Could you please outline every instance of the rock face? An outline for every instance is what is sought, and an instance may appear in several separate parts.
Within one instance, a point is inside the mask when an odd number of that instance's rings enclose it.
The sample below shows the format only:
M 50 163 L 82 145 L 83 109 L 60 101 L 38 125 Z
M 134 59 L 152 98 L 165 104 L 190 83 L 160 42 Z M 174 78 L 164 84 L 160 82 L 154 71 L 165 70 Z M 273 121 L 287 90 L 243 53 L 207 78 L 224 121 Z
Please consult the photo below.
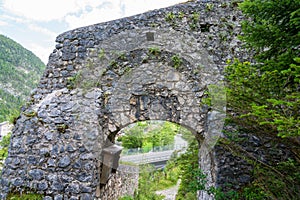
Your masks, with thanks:
M 2 175 L 0 186 L 0 199 L 4 198 L 10 190 L 33 190 L 44 194 L 46 199 L 116 199 L 125 194 L 132 195 L 137 183 L 138 171 L 124 168 L 114 169 L 106 185 L 100 184 L 102 166 L 109 163 L 103 163 L 102 149 L 113 141 L 119 130 L 132 123 L 145 120 L 166 120 L 180 124 L 192 130 L 201 145 L 199 162 L 208 178 L 208 186 L 213 186 L 225 177 L 217 176 L 219 167 L 213 147 L 222 130 L 226 102 L 222 84 L 222 71 L 228 59 L 238 58 L 242 60 L 248 58 L 248 53 L 242 49 L 236 37 L 240 30 L 239 22 L 242 18 L 234 3 L 202 0 L 178 5 L 168 8 L 153 11 L 131 17 L 72 30 L 59 35 L 56 40 L 57 44 L 50 56 L 48 64 L 38 87 L 33 91 L 31 99 L 23 109 L 14 129 L 8 155 Z M 212 110 L 201 103 L 207 92 L 211 94 Z M 200 191 L 199 199 L 214 199 L 209 195 Z M 240 181 L 242 185 L 249 180 L 247 174 Z M 220 150 L 218 156 L 224 152 Z

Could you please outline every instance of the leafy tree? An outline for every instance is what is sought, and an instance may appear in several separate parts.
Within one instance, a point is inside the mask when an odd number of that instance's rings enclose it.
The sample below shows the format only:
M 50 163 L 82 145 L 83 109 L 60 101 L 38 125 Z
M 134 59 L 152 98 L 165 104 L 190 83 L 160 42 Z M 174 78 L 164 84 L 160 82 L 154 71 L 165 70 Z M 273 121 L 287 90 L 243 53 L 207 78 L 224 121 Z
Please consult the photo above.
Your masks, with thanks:
M 299 33 L 300 27 L 300 0 L 246 0 L 240 4 L 243 14 L 250 18 L 249 20 L 245 20 L 242 24 L 242 28 L 243 34 L 242 39 L 246 42 L 249 47 L 254 48 L 257 54 L 256 58 L 259 62 L 263 62 L 262 68 L 266 70 L 272 70 L 276 69 L 280 71 L 289 68 L 289 64 L 293 63 L 293 58 L 299 56 L 299 51 L 300 37 Z
M 226 69 L 226 77 L 228 81 L 228 90 L 227 97 L 228 107 L 231 115 L 229 119 L 245 128 L 262 136 L 267 135 L 274 137 L 273 143 L 279 142 L 276 136 L 288 139 L 280 141 L 292 141 L 299 144 L 300 128 L 300 56 L 300 0 L 245 0 L 239 6 L 248 19 L 242 23 L 242 34 L 241 38 L 254 54 L 255 63 L 241 62 L 237 60 L 227 62 L 229 65 Z M 256 163 L 253 171 L 254 179 L 252 183 L 240 191 L 232 191 L 233 199 L 299 199 L 299 159 L 277 163 L 271 166 L 267 163 L 264 167 Z M 220 193 L 217 199 L 227 199 L 225 194 Z M 298 149 L 293 149 L 296 159 L 299 154 Z
M 247 46 L 255 51 L 256 64 L 252 64 L 248 62 L 240 62 L 236 60 L 230 63 L 226 70 L 228 85 L 228 106 L 233 112 L 231 119 L 235 122 L 247 128 L 255 129 L 259 132 L 272 134 L 277 133 L 278 136 L 285 137 L 295 137 L 300 136 L 300 117 L 299 113 L 300 107 L 300 57 L 300 36 L 299 32 L 300 28 L 300 0 L 246 0 L 239 5 L 243 12 L 250 19 L 242 22 L 242 28 L 243 34 L 240 38 L 246 42 Z
M 140 148 L 144 147 L 148 149 L 149 145 L 153 147 L 151 148 L 157 147 L 161 147 L 167 145 L 173 144 L 174 142 L 174 137 L 177 133 L 179 128 L 179 126 L 173 123 L 167 122 L 138 122 L 137 124 L 132 127 L 128 128 L 124 131 L 125 135 L 121 137 L 122 145 L 124 147 L 128 149 L 133 148 Z
M 147 141 L 151 143 L 152 143 L 152 147 L 161 147 L 174 144 L 174 137 L 178 132 L 179 126 L 173 123 L 167 122 L 162 123 L 164 124 L 155 127 L 146 133 Z
M 126 135 L 122 137 L 122 146 L 128 149 L 139 148 L 141 148 L 143 144 L 143 136 L 141 132 L 137 132 L 136 134 L 134 133 L 129 134 L 131 135 Z
M 135 125 L 124 130 L 125 134 L 125 135 L 122 136 L 120 140 L 122 141 L 122 146 L 128 149 L 137 148 L 141 148 L 143 144 L 144 136 L 144 131 L 147 126 L 147 123 L 145 122 L 137 122 Z

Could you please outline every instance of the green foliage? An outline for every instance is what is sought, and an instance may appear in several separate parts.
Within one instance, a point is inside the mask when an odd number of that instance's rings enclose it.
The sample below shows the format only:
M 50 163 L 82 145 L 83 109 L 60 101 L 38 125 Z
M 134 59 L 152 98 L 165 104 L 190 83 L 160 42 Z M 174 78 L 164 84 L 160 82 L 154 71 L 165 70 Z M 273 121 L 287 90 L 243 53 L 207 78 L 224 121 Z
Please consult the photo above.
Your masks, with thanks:
M 263 200 L 268 199 L 268 194 L 264 192 L 261 188 L 254 185 L 252 185 L 254 186 L 246 187 L 242 190 L 242 194 L 239 196 L 240 195 L 236 195 L 239 199 L 254 200 Z M 234 193 L 235 192 L 231 192 L 230 194 L 229 192 L 229 195 Z
M 118 67 L 118 62 L 115 60 L 111 60 L 109 64 L 109 66 L 113 67 L 114 68 Z
M 197 190 L 204 189 L 205 180 L 205 176 L 199 168 L 198 161 L 198 149 L 199 149 L 196 141 L 194 140 L 193 142 L 189 144 L 187 151 L 178 158 L 178 163 L 180 170 L 181 183 L 176 197 L 177 200 L 187 199 L 192 200 L 196 200 L 197 198 Z
M 126 196 L 119 198 L 119 200 L 134 200 L 134 198 L 130 196 Z
M 254 186 L 260 190 L 260 196 L 268 196 L 272 199 L 297 199 L 300 194 L 300 174 L 299 170 L 300 168 L 300 164 L 294 160 L 290 159 L 287 161 L 278 163 L 274 168 L 274 170 L 269 170 L 271 169 L 261 166 L 257 165 L 254 171 L 254 175 L 256 178 L 252 184 L 252 186 L 243 190 L 249 195 L 249 191 L 254 190 Z
M 74 89 L 80 85 L 83 80 L 82 71 L 78 71 L 80 72 L 77 72 L 74 76 L 70 77 L 67 78 L 67 88 L 70 90 Z
M 36 190 L 28 187 L 12 187 L 10 191 L 8 193 L 6 199 L 9 200 L 42 200 L 44 195 L 37 193 Z
M 204 92 L 202 100 L 201 98 L 200 106 L 206 105 L 210 107 L 212 106 L 212 100 L 210 94 L 208 90 L 207 90 L 205 91 Z
M 8 148 L 6 147 L 2 148 L 0 150 L 0 161 L 4 161 L 8 155 Z
M 105 56 L 105 50 L 103 49 L 101 49 L 98 54 L 98 57 L 100 60 L 104 58 Z
M 141 148 L 143 144 L 144 136 L 144 131 L 147 126 L 147 123 L 143 122 L 139 122 L 134 126 L 124 130 L 125 134 L 125 135 L 121 137 L 122 145 L 123 147 L 128 149 L 137 148 Z
M 72 90 L 76 88 L 82 88 L 85 93 L 88 89 L 95 87 L 97 87 L 99 83 L 99 80 L 96 80 L 84 78 L 85 77 L 89 75 L 84 75 L 84 72 L 81 70 L 79 70 L 74 76 L 70 77 L 67 78 L 67 88 L 70 90 Z M 90 60 L 89 59 L 87 66 L 90 69 L 94 67 L 93 62 Z M 103 74 L 105 70 L 103 70 L 102 72 Z
M 118 58 L 123 61 L 126 61 L 127 60 L 125 52 L 119 52 L 118 54 Z
M 123 136 L 122 139 L 122 146 L 128 149 L 137 148 L 141 148 L 143 145 L 143 139 L 144 141 L 143 133 L 141 132 L 137 132 L 135 131 L 133 132 L 128 135 Z
M 139 148 L 143 148 L 144 151 L 147 152 L 156 147 L 160 147 L 173 144 L 174 142 L 174 136 L 177 134 L 179 127 L 178 125 L 168 122 L 154 122 L 150 123 L 146 122 L 138 122 L 133 126 L 124 130 L 125 133 L 126 134 L 119 139 L 117 139 L 122 141 L 122 146 L 126 148 L 127 149 Z
M 31 90 L 36 86 L 41 75 L 45 67 L 41 60 L 38 58 L 31 52 L 22 47 L 21 45 L 6 37 L 0 34 L 0 89 L 0 122 L 10 120 L 16 116 L 18 116 L 21 105 L 23 105 L 25 100 L 27 96 L 29 96 Z
M 190 21 L 189 25 L 192 30 L 196 29 L 197 25 L 198 21 L 199 23 L 199 19 L 200 15 L 197 13 L 193 13 L 190 17 L 189 21 L 190 19 Z
M 175 124 L 167 122 L 164 122 L 162 126 L 159 126 L 149 131 L 146 136 L 146 141 L 150 142 L 152 145 L 152 147 L 156 147 L 169 145 L 174 143 L 174 136 L 177 134 L 178 130 L 179 127 Z
M 193 13 L 192 15 L 192 19 L 194 23 L 197 23 L 199 20 L 200 14 L 198 13 Z
M 153 182 L 155 171 L 154 167 L 150 165 L 146 165 L 140 168 L 139 181 L 138 188 L 134 197 L 135 200 L 162 200 L 164 196 L 155 194 L 155 182 Z
M 181 11 L 180 11 L 177 13 L 170 12 L 166 14 L 165 19 L 167 22 L 173 24 L 171 25 L 176 25 L 176 23 L 177 19 L 181 20 L 187 15 Z
M 8 121 L 12 122 L 12 119 L 20 114 L 19 110 L 21 106 L 24 102 L 24 100 L 23 98 L 19 96 L 17 97 L 2 89 L 0 89 L 0 122 L 9 120 Z
M 0 147 L 4 148 L 8 148 L 8 147 L 10 143 L 11 133 L 6 134 L 8 135 L 3 136 L 2 140 L 0 142 Z
M 196 178 L 201 176 L 199 168 L 197 168 L 198 158 L 197 156 L 198 148 L 195 148 L 195 138 L 190 131 L 185 128 L 172 123 L 167 122 L 163 123 L 159 122 L 153 122 L 152 127 L 146 122 L 140 122 L 139 126 L 148 132 L 145 134 L 147 135 L 151 132 L 155 132 L 158 134 L 165 131 L 169 132 L 178 133 L 182 134 L 182 137 L 187 140 L 193 144 L 186 153 L 177 158 L 177 151 L 173 154 L 163 170 L 155 170 L 154 166 L 150 165 L 144 165 L 140 167 L 139 185 L 138 189 L 135 193 L 134 198 L 126 196 L 122 197 L 121 200 L 142 200 L 140 199 L 146 200 L 151 199 L 155 200 L 164 199 L 163 196 L 155 194 L 155 191 L 163 190 L 172 187 L 176 185 L 180 177 L 186 181 L 180 182 L 186 184 L 179 187 L 184 188 L 188 185 L 188 190 L 194 190 L 190 192 L 183 191 L 185 198 L 190 199 L 190 197 L 196 198 L 196 191 L 198 187 L 199 179 Z M 191 171 L 191 168 L 186 168 L 186 166 L 193 166 L 196 168 Z M 132 129 L 135 127 L 131 127 L 128 131 Z M 192 157 L 192 163 L 191 161 L 190 157 Z M 174 135 L 172 137 L 174 140 Z
M 185 14 L 184 13 L 180 11 L 178 14 L 178 18 L 182 20 L 184 18 Z
M 265 165 L 261 165 L 257 163 L 253 172 L 254 181 L 239 190 L 231 190 L 224 192 L 220 188 L 216 188 L 212 187 L 210 188 L 200 187 L 201 183 L 197 185 L 200 190 L 206 190 L 209 194 L 213 194 L 216 200 L 247 200 L 284 199 L 298 199 L 299 195 L 300 179 L 299 167 L 300 167 L 299 163 L 293 160 L 289 160 L 284 162 L 279 163 L 273 168 L 269 166 Z M 202 176 L 203 180 L 203 187 L 204 185 L 206 176 Z
M 95 66 L 94 63 L 93 59 L 89 58 L 88 58 L 86 62 L 86 64 L 85 64 L 88 69 L 89 70 L 93 70 Z
M 228 7 L 228 3 L 226 2 L 225 2 L 221 4 L 221 7 L 224 8 Z
M 244 21 L 242 26 L 243 34 L 241 39 L 245 41 L 247 45 L 255 50 L 256 54 L 256 58 L 259 64 L 251 64 L 247 62 L 242 63 L 236 60 L 230 63 L 226 70 L 228 85 L 228 105 L 236 115 L 231 117 L 233 121 L 246 128 L 255 129 L 261 133 L 276 134 L 281 137 L 296 137 L 300 135 L 300 117 L 299 113 L 300 107 L 300 94 L 299 90 L 300 80 L 300 51 L 299 47 L 300 43 L 299 26 L 300 1 L 291 0 L 275 1 L 245 0 L 240 6 L 244 14 L 252 19 Z
M 222 192 L 219 188 L 215 188 L 213 187 L 209 189 L 209 193 L 212 194 L 214 194 L 215 199 L 218 200 L 241 200 L 238 192 L 233 190 L 231 190 L 225 193 L 226 192 Z
M 300 192 L 300 174 L 299 170 L 300 168 L 300 164 L 298 160 L 287 159 L 287 160 L 278 163 L 278 161 L 265 163 L 266 162 L 261 162 L 261 160 L 252 156 L 247 152 L 243 150 L 239 145 L 237 139 L 231 140 L 222 138 L 219 143 L 226 149 L 230 151 L 233 155 L 237 156 L 246 161 L 254 167 L 253 171 L 251 176 L 253 181 L 244 187 L 237 190 L 230 190 L 225 192 L 218 188 L 211 188 L 207 190 L 215 195 L 216 200 L 225 200 L 229 199 L 244 200 L 261 200 L 268 199 L 272 200 L 283 199 L 298 199 Z M 274 138 L 272 142 L 276 144 L 283 139 L 278 138 Z M 297 149 L 293 149 L 293 152 L 297 154 Z M 270 152 L 274 149 L 268 149 Z
M 290 76 L 295 76 L 293 82 L 300 82 L 295 78 L 300 75 L 292 75 L 296 70 L 288 74 L 276 70 L 261 72 L 254 66 L 247 62 L 243 63 L 236 61 L 226 68 L 228 83 L 228 101 L 229 107 L 233 109 L 237 113 L 239 113 L 238 117 L 234 118 L 235 122 L 247 128 L 247 127 L 271 133 L 278 132 L 278 135 L 282 137 L 290 137 L 299 135 L 299 116 L 298 112 L 300 108 L 299 92 L 292 85 L 288 86 L 285 86 Z
M 162 195 L 158 195 L 154 192 L 156 191 L 163 190 L 171 187 L 176 185 L 179 177 L 179 169 L 177 161 L 175 157 L 174 158 L 169 160 L 163 170 L 155 170 L 154 166 L 150 165 L 144 165 L 140 167 L 139 184 L 138 189 L 135 193 L 134 197 L 128 197 L 126 196 L 122 198 L 123 200 L 127 199 L 138 200 L 144 199 L 145 200 L 151 199 L 156 200 L 160 200 L 164 199 Z
M 43 195 L 34 193 L 26 193 L 20 194 L 10 193 L 9 195 L 8 193 L 7 200 L 41 200 L 43 199 Z
M 263 66 L 264 68 L 271 67 L 271 69 L 276 69 L 280 71 L 289 67 L 291 60 L 299 55 L 299 51 L 300 37 L 299 33 L 300 27 L 299 23 L 300 17 L 300 1 L 298 0 L 265 1 L 257 0 L 246 0 L 239 5 L 243 12 L 246 16 L 251 18 L 251 20 L 244 21 L 242 25 L 243 35 L 242 39 L 247 42 L 248 45 L 255 49 L 258 55 L 257 58 L 264 63 L 271 63 L 272 65 Z
M 206 5 L 206 11 L 212 11 L 214 7 L 214 4 L 208 3 Z
M 159 55 L 160 51 L 161 50 L 157 47 L 150 47 L 148 50 L 150 54 L 155 56 Z
M 254 200 L 277 199 L 289 199 L 294 200 L 298 199 L 299 195 L 300 187 L 300 180 L 299 163 L 293 160 L 289 160 L 284 162 L 278 163 L 273 170 L 264 166 L 256 165 L 254 171 L 254 180 L 250 185 L 246 186 L 239 191 L 231 190 L 227 192 L 222 192 L 220 189 L 212 188 L 209 191 L 215 195 L 216 200 L 225 200 L 229 199 L 236 200 Z
M 155 189 L 158 190 L 163 190 L 171 187 L 176 185 L 178 181 L 179 177 L 180 170 L 178 166 L 178 164 L 177 157 L 172 157 L 167 163 L 165 167 L 162 171 L 158 171 L 156 172 Z
M 167 22 L 171 22 L 175 20 L 176 19 L 176 15 L 174 13 L 170 12 L 166 14 L 165 19 Z
M 2 164 L 7 157 L 8 155 L 8 148 L 10 143 L 11 133 L 7 134 L 9 135 L 4 136 L 0 142 L 0 167 L 2 167 Z M 1 171 L 0 169 L 0 173 L 1 175 Z
M 177 55 L 175 55 L 171 57 L 172 62 L 172 66 L 176 69 L 177 69 L 181 66 L 182 62 L 181 58 Z

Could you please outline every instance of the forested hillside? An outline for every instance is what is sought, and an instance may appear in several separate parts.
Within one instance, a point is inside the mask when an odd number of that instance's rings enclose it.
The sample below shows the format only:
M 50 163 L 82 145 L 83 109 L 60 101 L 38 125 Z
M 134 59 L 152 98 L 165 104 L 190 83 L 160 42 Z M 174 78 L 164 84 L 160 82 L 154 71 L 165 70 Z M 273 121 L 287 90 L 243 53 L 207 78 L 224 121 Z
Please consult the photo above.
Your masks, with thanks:
M 19 44 L 12 40 L 0 34 L 0 122 L 8 120 L 13 116 L 18 115 L 19 109 L 32 89 L 36 86 L 45 67 L 44 63 L 36 56 L 30 51 L 26 49 Z

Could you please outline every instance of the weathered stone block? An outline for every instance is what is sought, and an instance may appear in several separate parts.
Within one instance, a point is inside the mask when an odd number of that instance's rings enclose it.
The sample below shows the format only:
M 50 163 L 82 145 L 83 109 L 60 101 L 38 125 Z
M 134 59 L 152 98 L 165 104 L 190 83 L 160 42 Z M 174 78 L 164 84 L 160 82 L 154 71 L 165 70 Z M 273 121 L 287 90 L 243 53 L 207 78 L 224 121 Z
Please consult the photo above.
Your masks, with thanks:
M 38 181 L 42 179 L 44 175 L 44 171 L 39 169 L 34 169 L 29 171 L 29 176 L 33 177 L 32 178 L 32 179 L 37 180 L 38 180 Z
M 64 168 L 70 165 L 71 161 L 70 157 L 67 155 L 66 155 L 60 159 L 58 163 L 58 167 Z

